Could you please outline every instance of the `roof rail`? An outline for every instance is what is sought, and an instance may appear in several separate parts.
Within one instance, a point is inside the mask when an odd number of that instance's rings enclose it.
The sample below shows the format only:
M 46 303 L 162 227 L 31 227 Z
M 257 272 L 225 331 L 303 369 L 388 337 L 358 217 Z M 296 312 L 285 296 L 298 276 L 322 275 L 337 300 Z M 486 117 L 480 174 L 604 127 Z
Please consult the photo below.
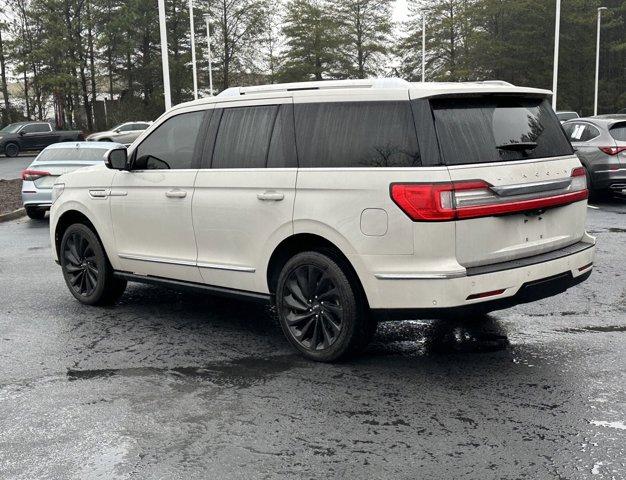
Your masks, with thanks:
M 489 84 L 507 86 L 515 86 L 511 83 L 506 81 L 500 80 L 482 80 L 484 81 L 479 81 L 465 82 L 468 83 Z
M 389 88 L 407 88 L 410 86 L 409 82 L 399 78 L 391 77 L 389 78 L 379 78 L 355 80 L 330 80 L 276 84 L 272 84 L 242 87 L 231 87 L 221 92 L 217 97 L 230 97 L 261 93 L 282 92 L 309 90 L 334 90 L 339 89 L 372 88 L 378 89 Z

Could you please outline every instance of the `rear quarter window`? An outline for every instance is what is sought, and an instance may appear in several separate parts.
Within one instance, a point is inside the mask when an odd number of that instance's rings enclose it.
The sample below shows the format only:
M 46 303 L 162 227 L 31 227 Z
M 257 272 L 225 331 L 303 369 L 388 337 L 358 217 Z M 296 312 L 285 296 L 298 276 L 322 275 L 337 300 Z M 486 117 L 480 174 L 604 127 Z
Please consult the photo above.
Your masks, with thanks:
M 440 147 L 445 165 L 453 165 L 511 161 L 561 156 L 574 154 L 572 148 L 547 100 L 542 99 L 488 96 L 489 97 L 433 99 L 431 103 Z
M 611 135 L 615 140 L 620 141 L 626 141 L 626 122 L 622 122 L 624 123 L 619 123 L 612 126 L 609 131 Z
M 414 167 L 421 166 L 421 161 L 413 118 L 409 101 L 385 101 L 381 102 L 351 102 L 295 104 L 296 135 L 299 163 L 300 167 L 342 168 L 349 167 Z

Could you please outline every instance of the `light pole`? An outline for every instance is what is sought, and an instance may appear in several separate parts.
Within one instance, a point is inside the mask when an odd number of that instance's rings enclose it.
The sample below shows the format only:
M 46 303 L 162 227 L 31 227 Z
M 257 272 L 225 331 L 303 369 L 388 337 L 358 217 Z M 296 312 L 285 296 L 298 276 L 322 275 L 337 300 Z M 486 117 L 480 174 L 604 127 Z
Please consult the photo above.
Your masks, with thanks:
M 558 73 L 559 50 L 560 20 L 561 0 L 556 0 L 556 8 L 555 29 L 554 52 L 553 75 L 553 85 L 552 92 L 553 90 L 552 104 L 553 110 L 557 111 L 556 110 L 557 106 L 557 95 Z
M 168 51 L 167 34 L 166 21 L 164 0 L 158 0 L 159 21 L 160 29 L 161 52 L 162 58 L 163 81 L 164 87 L 164 98 L 166 111 L 170 109 L 172 105 L 171 100 L 170 81 L 169 70 Z
M 594 116 L 598 114 L 598 101 L 599 79 L 599 70 L 600 50 L 601 28 L 601 13 L 603 10 L 607 10 L 607 7 L 599 7 L 597 17 L 597 37 L 596 52 L 595 75 L 595 80 L 594 103 Z
M 191 49 L 192 61 L 193 81 L 194 95 L 194 99 L 198 100 L 198 92 L 197 69 L 196 62 L 195 39 L 194 17 L 193 6 L 193 0 L 189 0 L 190 29 L 191 35 Z
M 213 96 L 213 90 L 212 67 L 211 43 L 210 30 L 210 15 L 205 13 L 204 18 L 206 23 L 207 41 L 208 62 L 209 66 L 209 83 L 210 95 Z
M 423 84 L 425 81 L 425 62 L 426 40 L 426 18 L 424 14 L 422 14 L 422 72 L 421 79 Z

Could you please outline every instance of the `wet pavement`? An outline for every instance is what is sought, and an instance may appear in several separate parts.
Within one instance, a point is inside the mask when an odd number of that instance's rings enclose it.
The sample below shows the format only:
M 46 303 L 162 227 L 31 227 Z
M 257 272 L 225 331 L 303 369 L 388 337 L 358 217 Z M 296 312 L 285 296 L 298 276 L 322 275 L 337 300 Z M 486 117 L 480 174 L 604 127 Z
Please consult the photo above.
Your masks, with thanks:
M 543 479 L 626 478 L 626 200 L 612 200 L 589 209 L 589 230 L 599 238 L 595 271 L 587 282 L 557 297 L 476 318 L 462 318 L 436 322 L 412 321 L 380 324 L 375 340 L 362 357 L 338 365 L 314 364 L 301 359 L 289 348 L 271 314 L 262 306 L 133 284 L 115 308 L 92 308 L 79 305 L 67 291 L 58 268 L 50 258 L 47 222 L 23 220 L 0 224 L 0 479 L 17 479 L 358 478 L 402 478 Z
M 34 161 L 36 154 L 32 155 L 30 154 L 27 155 L 23 154 L 19 156 L 12 158 L 4 156 L 0 156 L 0 179 L 8 180 L 21 178 L 21 172 L 25 169 Z

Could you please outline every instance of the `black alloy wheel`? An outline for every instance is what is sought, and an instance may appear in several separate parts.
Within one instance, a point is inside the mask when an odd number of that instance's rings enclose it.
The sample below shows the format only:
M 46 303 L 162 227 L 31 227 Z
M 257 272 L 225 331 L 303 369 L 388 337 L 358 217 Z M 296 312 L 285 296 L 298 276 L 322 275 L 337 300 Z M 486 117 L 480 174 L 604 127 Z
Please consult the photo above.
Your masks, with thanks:
M 59 259 L 65 281 L 72 295 L 82 303 L 90 305 L 109 305 L 115 303 L 123 293 L 127 284 L 126 280 L 116 278 L 100 240 L 91 228 L 84 224 L 73 224 L 64 232 L 59 250 Z
M 95 251 L 88 238 L 79 232 L 73 232 L 65 242 L 62 254 L 64 260 L 63 265 L 69 279 L 70 288 L 77 294 L 81 296 L 88 297 L 93 294 L 97 286 L 100 275 L 100 271 L 97 264 Z
M 332 250 L 300 252 L 296 254 L 282 267 L 275 290 L 276 310 L 281 327 L 288 340 L 303 356 L 314 361 L 329 362 L 335 361 L 357 352 L 365 347 L 376 331 L 376 321 L 370 316 L 366 300 L 359 283 L 358 279 L 348 263 Z
M 338 289 L 330 274 L 318 266 L 312 265 L 303 265 L 293 270 L 287 278 L 283 295 L 284 314 L 287 325 L 295 340 L 303 347 L 312 351 L 326 349 L 335 343 L 343 327 L 343 309 Z

